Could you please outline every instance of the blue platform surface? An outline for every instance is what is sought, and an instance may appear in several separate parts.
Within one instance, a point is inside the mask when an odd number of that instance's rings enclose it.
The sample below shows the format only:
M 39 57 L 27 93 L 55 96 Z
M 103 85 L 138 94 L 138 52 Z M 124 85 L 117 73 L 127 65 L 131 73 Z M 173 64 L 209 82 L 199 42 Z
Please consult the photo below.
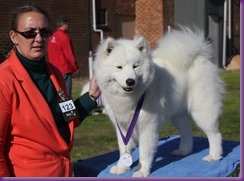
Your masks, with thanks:
M 159 140 L 158 145 L 158 149 L 156 154 L 155 159 L 152 165 L 151 173 L 148 177 L 217 177 L 226 177 L 230 175 L 240 164 L 240 142 L 228 141 L 223 141 L 223 157 L 221 160 L 214 162 L 206 162 L 201 159 L 208 154 L 209 150 L 209 146 L 207 138 L 197 137 L 193 137 L 194 145 L 193 153 L 189 155 L 183 157 L 177 157 L 170 154 L 173 150 L 177 149 L 180 141 L 180 135 L 174 135 L 169 137 L 165 138 Z M 109 173 L 109 169 L 116 164 L 119 158 L 119 151 L 112 152 L 98 156 L 84 160 L 79 160 L 73 164 L 74 168 L 74 177 L 96 177 L 105 178 L 111 177 L 116 178 L 127 177 L 131 177 L 137 168 L 139 152 L 137 147 L 132 154 L 133 159 L 134 161 L 130 171 L 120 175 L 114 175 Z

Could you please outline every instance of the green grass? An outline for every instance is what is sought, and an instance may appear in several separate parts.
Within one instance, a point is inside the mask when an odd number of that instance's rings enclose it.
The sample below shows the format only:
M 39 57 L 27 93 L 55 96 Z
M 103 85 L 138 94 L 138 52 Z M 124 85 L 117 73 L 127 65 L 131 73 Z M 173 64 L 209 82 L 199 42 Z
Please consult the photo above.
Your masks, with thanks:
M 72 156 L 72 160 L 84 159 L 93 156 L 98 155 L 109 152 L 113 150 L 117 147 L 116 137 L 115 132 L 111 124 L 106 115 L 102 114 L 100 115 L 88 116 L 84 122 L 76 129 L 75 136 L 74 145 L 71 156 Z
M 71 160 L 74 161 L 85 159 L 95 156 L 110 152 L 118 149 L 116 137 L 115 130 L 111 123 L 106 115 L 101 114 L 99 115 L 88 116 L 84 121 L 75 131 L 75 136 L 74 145 L 73 149 L 71 153 Z M 220 73 L 226 85 L 226 93 L 224 101 L 222 116 L 221 115 L 219 126 L 224 140 L 240 141 L 240 71 L 232 71 L 230 72 L 224 71 Z M 179 132 L 169 123 L 160 133 L 160 137 L 164 137 L 176 134 Z M 73 97 L 76 98 L 79 96 L 81 90 L 82 84 L 85 82 L 76 78 L 73 82 Z M 193 122 L 192 127 L 194 137 L 195 136 L 201 136 L 205 137 L 205 134 L 198 128 L 197 128 Z
M 224 102 L 222 115 L 220 119 L 220 130 L 223 136 L 223 139 L 231 140 L 240 141 L 240 72 L 238 71 L 235 71 L 231 72 L 224 72 L 221 74 L 224 81 L 226 85 L 226 94 Z

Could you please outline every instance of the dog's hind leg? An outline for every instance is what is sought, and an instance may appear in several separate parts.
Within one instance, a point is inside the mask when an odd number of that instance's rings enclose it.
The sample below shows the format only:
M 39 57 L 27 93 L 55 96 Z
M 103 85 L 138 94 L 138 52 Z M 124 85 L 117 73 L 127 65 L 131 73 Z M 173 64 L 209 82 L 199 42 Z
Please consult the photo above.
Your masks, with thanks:
M 204 161 L 206 161 L 210 162 L 218 160 L 222 158 L 222 152 L 223 154 L 222 147 L 222 137 L 220 133 L 221 132 L 213 132 L 209 133 L 206 133 L 209 141 L 209 155 L 208 155 L 204 157 L 203 158 Z
M 202 159 L 209 162 L 214 161 L 221 159 L 222 155 L 222 137 L 220 131 L 219 133 L 218 124 L 218 117 L 216 113 L 215 111 L 214 113 L 214 108 L 211 109 L 213 110 L 203 111 L 204 110 L 197 112 L 196 111 L 192 113 L 193 118 L 197 124 L 204 132 L 207 136 L 209 143 L 209 155 L 206 156 Z
M 191 123 L 191 119 L 189 115 L 186 113 L 184 114 L 180 114 L 175 116 L 171 119 L 173 124 L 179 131 L 181 137 L 179 147 L 178 149 L 173 151 L 172 154 L 178 156 L 183 156 L 187 155 L 192 152 L 193 143 L 191 126 L 190 123 Z

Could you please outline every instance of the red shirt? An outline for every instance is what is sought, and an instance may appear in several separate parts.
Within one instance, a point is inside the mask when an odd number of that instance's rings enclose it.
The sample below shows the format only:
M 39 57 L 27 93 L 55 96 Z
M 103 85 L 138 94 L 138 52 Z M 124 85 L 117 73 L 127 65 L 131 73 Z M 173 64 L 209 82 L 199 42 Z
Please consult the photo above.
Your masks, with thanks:
M 57 29 L 49 39 L 48 50 L 48 56 L 49 62 L 57 67 L 61 72 L 61 73 L 66 74 L 75 72 L 79 68 L 74 56 L 73 49 L 70 39 L 69 35 L 63 31 L 59 29 Z

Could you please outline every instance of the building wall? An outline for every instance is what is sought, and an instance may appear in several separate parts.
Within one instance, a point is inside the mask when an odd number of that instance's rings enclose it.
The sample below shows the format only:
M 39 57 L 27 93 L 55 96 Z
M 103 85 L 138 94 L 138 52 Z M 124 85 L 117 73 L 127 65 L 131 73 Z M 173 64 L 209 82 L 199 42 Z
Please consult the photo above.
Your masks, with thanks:
M 127 15 L 125 16 L 130 15 L 135 16 L 135 0 L 116 0 L 116 14 L 119 15 Z
M 116 0 L 116 24 L 115 37 L 118 38 L 128 38 L 130 39 L 134 37 L 135 33 L 135 0 L 126 0 L 128 1 L 120 0 Z
M 233 54 L 240 54 L 240 0 L 232 0 L 233 4 L 232 2 L 232 13 L 231 13 L 233 17 L 232 20 L 232 26 L 231 24 L 232 28 L 232 34 L 233 40 L 232 44 L 233 46 L 231 52 Z
M 162 35 L 163 29 L 163 4 L 162 0 L 137 0 L 136 3 L 136 21 L 135 23 L 136 33 L 145 37 L 151 45 L 153 47 L 155 47 L 155 41 Z
M 168 31 L 168 28 L 174 28 L 175 26 L 175 14 L 174 16 L 175 8 L 175 4 L 174 0 L 163 0 L 163 12 L 164 26 L 163 24 L 164 31 L 163 31 L 164 33 Z
M 183 25 L 190 26 L 193 24 L 199 28 L 205 30 L 206 28 L 206 17 L 205 19 L 206 13 L 206 2 L 207 4 L 208 0 L 183 0 L 185 1 L 179 0 L 174 0 L 175 2 L 175 24 L 178 25 Z
M 107 24 L 96 28 L 102 29 L 104 34 L 104 38 L 111 36 L 117 38 L 123 37 L 128 38 L 132 38 L 134 34 L 139 34 L 145 36 L 153 49 L 156 45 L 156 40 L 168 31 L 168 27 L 175 27 L 175 0 L 99 0 L 95 0 L 98 8 L 106 9 L 107 14 L 106 15 Z M 11 11 L 17 7 L 29 3 L 33 3 L 44 8 L 49 12 L 51 19 L 51 25 L 52 29 L 55 29 L 55 21 L 59 15 L 67 15 L 71 20 L 71 26 L 69 34 L 70 34 L 74 49 L 75 55 L 79 64 L 81 72 L 81 77 L 89 77 L 88 61 L 89 51 L 95 52 L 96 48 L 100 41 L 100 34 L 93 31 L 92 6 L 92 0 L 31 0 L 9 0 L 5 1 L 1 0 L 0 3 L 0 53 L 4 53 L 6 54 L 9 47 L 10 40 L 8 35 L 9 29 L 9 22 Z M 240 0 L 232 0 L 233 8 L 233 19 L 232 23 L 233 39 L 233 51 L 240 52 Z
M 135 24 L 136 34 L 143 35 L 148 41 L 152 48 L 155 48 L 157 39 L 161 37 L 168 29 L 168 27 L 174 27 L 174 1 L 170 0 L 136 0 L 136 20 Z

